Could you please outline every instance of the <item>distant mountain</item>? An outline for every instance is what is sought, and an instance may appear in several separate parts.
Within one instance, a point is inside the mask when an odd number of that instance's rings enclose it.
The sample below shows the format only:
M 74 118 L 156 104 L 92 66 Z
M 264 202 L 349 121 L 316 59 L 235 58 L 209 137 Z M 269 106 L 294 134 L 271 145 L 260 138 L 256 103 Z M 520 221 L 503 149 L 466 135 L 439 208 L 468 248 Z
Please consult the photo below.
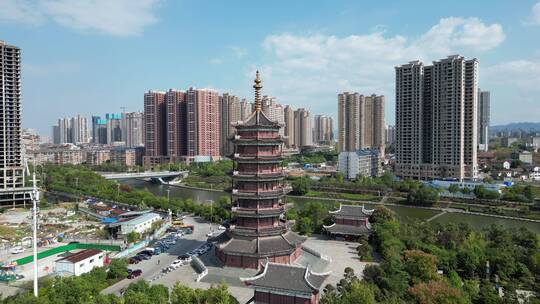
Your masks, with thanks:
M 528 131 L 540 131 L 540 122 L 517 122 L 515 123 L 508 123 L 510 124 L 492 126 L 490 127 L 490 131 L 494 132 L 505 131 L 515 131 L 519 130 Z

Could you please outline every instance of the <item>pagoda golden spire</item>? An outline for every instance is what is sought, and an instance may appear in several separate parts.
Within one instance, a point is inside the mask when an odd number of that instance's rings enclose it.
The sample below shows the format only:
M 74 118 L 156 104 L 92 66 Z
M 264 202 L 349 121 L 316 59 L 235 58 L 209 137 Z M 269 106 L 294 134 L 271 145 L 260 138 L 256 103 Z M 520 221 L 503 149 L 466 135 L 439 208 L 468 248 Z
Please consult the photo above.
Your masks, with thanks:
M 255 110 L 256 112 L 260 112 L 262 109 L 261 93 L 262 85 L 262 80 L 260 79 L 260 75 L 258 69 L 256 72 L 256 78 L 255 78 L 253 87 L 255 90 Z

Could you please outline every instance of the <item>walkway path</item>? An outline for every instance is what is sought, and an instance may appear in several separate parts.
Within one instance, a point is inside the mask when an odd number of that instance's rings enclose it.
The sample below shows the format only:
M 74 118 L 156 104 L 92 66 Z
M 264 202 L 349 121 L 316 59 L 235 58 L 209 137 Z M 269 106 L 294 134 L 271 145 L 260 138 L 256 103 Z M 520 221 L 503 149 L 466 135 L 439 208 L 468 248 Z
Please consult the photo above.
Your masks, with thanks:
M 426 220 L 428 222 L 429 222 L 436 219 L 437 218 L 447 213 L 448 212 L 445 211 L 441 212 L 437 214 Z

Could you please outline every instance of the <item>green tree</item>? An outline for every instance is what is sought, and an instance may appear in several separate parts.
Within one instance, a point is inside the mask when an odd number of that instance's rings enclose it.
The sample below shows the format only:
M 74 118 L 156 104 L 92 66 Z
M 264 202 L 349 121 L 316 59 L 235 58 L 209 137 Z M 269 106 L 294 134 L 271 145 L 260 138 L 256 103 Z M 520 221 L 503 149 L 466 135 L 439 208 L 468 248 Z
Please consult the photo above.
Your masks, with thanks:
M 132 231 L 126 235 L 126 241 L 129 243 L 133 243 L 137 242 L 140 238 L 141 237 L 139 233 L 135 231 Z
M 451 193 L 455 193 L 459 192 L 460 188 L 457 184 L 452 184 L 448 187 L 448 191 Z
M 293 181 L 292 186 L 292 194 L 300 196 L 304 196 L 305 195 L 309 192 L 310 188 L 310 182 L 309 178 L 305 177 L 303 177 Z
M 429 282 L 423 282 L 413 286 L 409 289 L 409 293 L 413 299 L 413 303 L 424 304 L 466 304 L 469 302 L 467 300 L 458 289 L 449 286 L 446 282 L 442 281 L 431 281 Z
M 112 260 L 109 266 L 109 270 L 107 274 L 108 279 L 117 280 L 126 278 L 128 274 L 127 271 L 127 266 L 128 264 L 126 259 L 112 259 Z
M 197 303 L 197 295 L 195 291 L 191 288 L 182 284 L 177 283 L 173 288 L 171 292 L 171 304 L 188 304 Z
M 372 214 L 369 219 L 369 220 L 372 224 L 379 223 L 383 223 L 387 221 L 390 221 L 395 220 L 395 212 L 386 207 L 382 205 L 377 205 L 379 206 L 376 206 Z

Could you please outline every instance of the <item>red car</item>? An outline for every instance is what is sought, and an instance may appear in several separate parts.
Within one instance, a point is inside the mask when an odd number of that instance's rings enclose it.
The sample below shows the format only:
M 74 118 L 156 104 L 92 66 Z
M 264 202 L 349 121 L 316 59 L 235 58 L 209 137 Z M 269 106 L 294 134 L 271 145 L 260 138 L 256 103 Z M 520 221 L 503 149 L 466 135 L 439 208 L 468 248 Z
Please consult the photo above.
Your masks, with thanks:
M 133 279 L 141 275 L 142 274 L 142 270 L 138 269 L 137 270 L 133 270 L 128 276 L 127 278 L 129 279 Z

